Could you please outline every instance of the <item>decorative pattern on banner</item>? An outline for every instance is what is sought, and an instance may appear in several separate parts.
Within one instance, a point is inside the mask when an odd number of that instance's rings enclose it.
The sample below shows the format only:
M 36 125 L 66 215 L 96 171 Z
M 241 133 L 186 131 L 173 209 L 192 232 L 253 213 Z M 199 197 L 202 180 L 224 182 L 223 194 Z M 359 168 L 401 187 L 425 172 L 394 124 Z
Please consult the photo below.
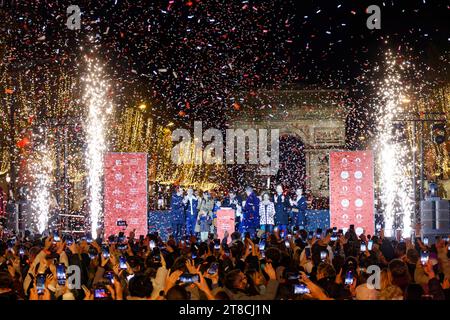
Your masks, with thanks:
M 228 209 L 221 208 L 221 209 L 217 211 L 217 220 L 216 222 L 218 239 L 222 240 L 224 237 L 225 231 L 228 231 L 228 235 L 227 243 L 229 243 L 231 238 L 231 234 L 235 231 L 235 210 L 226 208 Z
M 332 227 L 336 226 L 339 229 L 347 229 L 349 225 L 354 224 L 358 235 L 364 229 L 367 234 L 374 234 L 374 164 L 372 151 L 346 151 L 344 152 L 330 152 L 330 223 Z
M 147 217 L 147 153 L 116 153 L 112 152 L 105 155 L 105 189 L 104 224 L 106 237 L 113 234 L 117 235 L 119 232 L 124 231 L 126 235 L 134 229 L 136 229 L 135 236 L 147 235 L 148 226 Z

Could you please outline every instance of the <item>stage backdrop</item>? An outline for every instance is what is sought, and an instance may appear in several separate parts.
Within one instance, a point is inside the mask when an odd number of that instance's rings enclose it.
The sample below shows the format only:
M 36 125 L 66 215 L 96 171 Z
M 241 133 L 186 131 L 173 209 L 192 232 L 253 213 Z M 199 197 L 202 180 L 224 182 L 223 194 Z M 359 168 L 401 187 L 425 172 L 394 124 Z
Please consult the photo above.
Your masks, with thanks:
M 116 235 L 121 231 L 125 232 L 127 236 L 130 231 L 136 228 L 136 237 L 143 235 L 147 235 L 148 226 L 147 217 L 147 153 L 118 153 L 110 152 L 105 155 L 105 172 L 104 176 L 105 182 L 104 192 L 105 194 L 104 217 L 105 236 Z M 120 220 L 125 221 L 127 226 L 118 226 L 116 222 Z
M 372 151 L 346 151 L 342 152 L 330 152 L 330 226 L 335 226 L 339 229 L 347 229 L 351 223 L 355 225 L 355 229 L 362 228 L 366 231 L 366 234 L 374 235 L 374 170 L 373 155 Z M 358 235 L 362 229 L 357 230 Z

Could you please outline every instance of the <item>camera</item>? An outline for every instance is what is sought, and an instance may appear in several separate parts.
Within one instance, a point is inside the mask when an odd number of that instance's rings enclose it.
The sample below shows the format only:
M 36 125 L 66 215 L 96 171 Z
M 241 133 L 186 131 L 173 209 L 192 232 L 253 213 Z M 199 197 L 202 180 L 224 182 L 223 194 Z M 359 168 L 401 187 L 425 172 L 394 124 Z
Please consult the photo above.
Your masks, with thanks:
M 318 228 L 316 231 L 316 236 L 319 240 L 321 238 L 322 234 L 322 229 Z
M 344 280 L 345 285 L 351 285 L 353 282 L 354 281 L 353 276 L 353 272 L 354 271 L 351 270 L 347 271 L 345 278 L 345 282 Z
M 308 288 L 305 284 L 295 284 L 294 287 L 294 294 L 297 295 L 310 294 L 310 290 Z
M 208 274 L 213 275 L 217 273 L 219 266 L 219 264 L 217 263 L 212 263 L 209 269 L 208 270 Z
M 180 282 L 184 283 L 189 284 L 197 282 L 200 282 L 200 279 L 198 274 L 192 274 L 184 273 L 186 274 L 182 274 L 179 278 Z
M 365 252 L 367 248 L 366 245 L 366 244 L 363 240 L 360 245 L 360 250 L 361 252 Z
M 421 262 L 424 266 L 427 262 L 428 264 L 429 256 L 429 252 L 427 251 L 422 251 L 421 253 L 420 260 L 421 258 Z
M 127 226 L 127 222 L 123 220 L 118 220 L 117 222 L 117 226 L 125 227 Z
M 307 259 L 310 259 L 311 257 L 311 249 L 310 247 L 306 247 L 305 250 L 305 254 Z
M 105 246 L 103 246 L 102 249 L 102 254 L 104 259 L 108 259 L 110 256 L 109 247 Z
M 65 285 L 66 279 L 66 272 L 65 265 L 63 264 L 58 264 L 56 267 L 57 277 L 57 281 L 59 285 Z
M 104 274 L 104 278 L 107 279 L 109 279 L 107 280 L 111 283 L 109 284 L 114 284 L 114 273 L 111 271 L 106 272 Z
M 259 249 L 260 251 L 264 251 L 265 249 L 266 241 L 263 239 L 262 239 L 259 244 Z
M 287 279 L 290 280 L 298 280 L 300 277 L 299 273 L 288 272 L 287 275 Z
M 152 257 L 153 262 L 155 263 L 159 263 L 161 262 L 161 258 L 160 254 L 153 254 Z
M 327 251 L 321 251 L 320 254 L 320 259 L 323 261 L 325 261 L 327 257 Z
M 54 231 L 53 234 L 53 239 L 55 242 L 59 242 L 61 241 L 58 231 Z
M 106 288 L 98 288 L 94 289 L 94 299 L 99 300 L 103 300 L 108 298 L 109 296 Z
M 123 270 L 126 270 L 127 269 L 126 258 L 124 256 L 120 256 L 119 259 L 119 268 Z
M 127 244 L 121 243 L 117 245 L 117 249 L 120 250 L 127 250 L 128 246 Z
M 45 282 L 46 278 L 45 274 L 40 273 L 40 274 L 37 275 L 36 282 L 36 287 L 38 295 L 40 295 L 44 294 L 45 286 Z
M 91 247 L 90 249 L 89 247 L 88 254 L 91 260 L 95 259 L 96 258 L 98 254 L 96 250 L 96 249 Z
M 71 246 L 73 243 L 73 237 L 71 235 L 67 235 L 65 238 L 65 239 L 67 246 Z

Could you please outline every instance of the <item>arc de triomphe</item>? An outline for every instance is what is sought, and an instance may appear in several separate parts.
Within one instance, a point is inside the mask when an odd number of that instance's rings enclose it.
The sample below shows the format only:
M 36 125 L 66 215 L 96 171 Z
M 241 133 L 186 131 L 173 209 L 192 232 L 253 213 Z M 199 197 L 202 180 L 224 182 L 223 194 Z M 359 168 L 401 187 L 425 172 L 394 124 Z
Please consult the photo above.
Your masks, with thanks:
M 253 108 L 244 116 L 235 117 L 231 122 L 231 128 L 280 129 L 280 135 L 292 135 L 303 141 L 306 165 L 306 186 L 316 196 L 329 197 L 328 181 L 329 169 L 328 156 L 330 150 L 342 150 L 345 145 L 345 100 L 347 92 L 343 90 L 301 90 L 290 89 L 286 90 L 261 90 L 247 103 Z

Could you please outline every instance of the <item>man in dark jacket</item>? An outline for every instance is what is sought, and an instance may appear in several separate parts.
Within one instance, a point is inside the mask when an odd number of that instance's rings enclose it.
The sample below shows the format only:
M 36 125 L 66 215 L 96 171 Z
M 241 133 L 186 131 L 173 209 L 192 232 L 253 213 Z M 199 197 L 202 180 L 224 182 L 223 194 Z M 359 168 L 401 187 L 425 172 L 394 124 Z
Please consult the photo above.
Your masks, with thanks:
M 289 203 L 288 198 L 284 195 L 283 194 L 283 190 L 281 185 L 276 186 L 276 194 L 274 195 L 275 217 L 275 225 L 278 226 L 280 233 L 281 233 L 285 234 L 287 230 L 287 226 L 289 222 L 289 214 L 288 209 Z
M 301 229 L 306 229 L 307 225 L 307 219 L 306 214 L 307 206 L 307 202 L 306 198 L 303 194 L 303 190 L 302 189 L 298 189 L 297 188 L 295 197 L 289 201 L 292 208 L 291 211 L 291 221 L 292 227 L 296 226 L 300 228 Z
M 175 238 L 179 240 L 183 233 L 183 228 L 185 221 L 184 207 L 183 200 L 183 192 L 182 188 L 177 188 L 176 192 L 172 193 L 171 204 L 171 217 L 172 231 Z
M 243 220 L 241 224 L 241 229 L 239 230 L 242 234 L 249 231 L 253 235 L 260 226 L 259 205 L 260 201 L 256 194 L 251 187 L 247 187 L 246 190 L 247 197 L 243 211 Z

